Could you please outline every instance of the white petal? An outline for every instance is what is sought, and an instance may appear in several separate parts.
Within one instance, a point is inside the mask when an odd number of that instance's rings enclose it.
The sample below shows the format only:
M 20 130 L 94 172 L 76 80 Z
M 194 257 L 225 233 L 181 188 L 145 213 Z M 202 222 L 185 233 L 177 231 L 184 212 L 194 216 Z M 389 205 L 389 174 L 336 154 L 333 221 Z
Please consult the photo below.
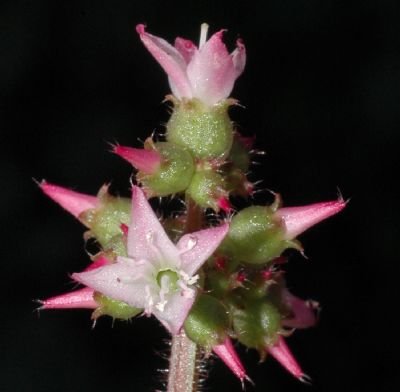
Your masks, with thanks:
M 170 240 L 148 202 L 142 190 L 138 186 L 133 186 L 132 191 L 132 206 L 131 223 L 128 232 L 127 248 L 129 256 L 135 259 L 145 259 L 154 262 L 156 257 L 158 252 L 167 264 L 165 267 L 169 266 L 176 267 L 179 261 L 179 255 L 175 245 Z
M 199 231 L 185 235 L 179 240 L 177 247 L 181 252 L 182 268 L 187 274 L 191 276 L 195 274 L 205 261 L 211 256 L 222 241 L 229 230 L 229 224 L 224 224 L 219 226 Z M 194 242 L 194 246 L 187 245 Z
M 170 333 L 174 335 L 178 334 L 193 304 L 195 297 L 195 291 L 193 297 L 190 298 L 183 296 L 181 292 L 176 292 L 168 297 L 168 300 L 162 312 L 157 309 L 153 309 L 153 314 L 165 327 Z

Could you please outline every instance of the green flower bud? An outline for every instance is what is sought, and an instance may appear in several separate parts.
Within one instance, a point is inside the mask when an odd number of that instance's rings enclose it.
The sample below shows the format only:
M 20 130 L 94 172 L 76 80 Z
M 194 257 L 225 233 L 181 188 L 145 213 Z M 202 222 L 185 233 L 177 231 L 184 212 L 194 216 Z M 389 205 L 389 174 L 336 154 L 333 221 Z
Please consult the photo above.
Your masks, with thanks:
M 189 185 L 194 172 L 194 163 L 191 155 L 188 150 L 175 144 L 167 142 L 158 142 L 153 145 L 153 147 L 161 156 L 161 163 L 159 168 L 154 173 L 148 174 L 141 172 L 138 173 L 138 179 L 146 190 L 150 196 L 165 196 L 184 191 Z
M 182 147 L 188 148 L 196 158 L 222 158 L 228 156 L 233 140 L 233 126 L 228 114 L 229 101 L 224 101 L 211 107 L 206 106 L 196 99 L 184 102 L 175 102 L 176 106 L 167 125 L 167 140 L 176 144 Z
M 228 255 L 239 262 L 253 264 L 262 264 L 272 260 L 280 255 L 286 249 L 292 247 L 296 248 L 297 244 L 293 241 L 288 240 L 284 240 L 284 229 L 279 219 L 274 216 L 275 206 L 268 207 L 260 206 L 252 206 L 244 209 L 234 216 L 231 222 L 229 232 L 220 247 L 221 252 Z
M 247 347 L 260 350 L 264 350 L 266 345 L 273 345 L 277 340 L 279 331 L 281 327 L 281 317 L 275 306 L 265 301 L 247 301 L 244 309 L 233 307 L 231 311 L 234 331 L 238 340 Z
M 96 319 L 101 316 L 106 315 L 110 316 L 115 319 L 127 320 L 132 318 L 142 312 L 142 310 L 130 306 L 124 302 L 120 301 L 114 300 L 96 291 L 93 296 L 94 300 L 100 305 L 93 313 L 92 318 Z
M 202 294 L 198 296 L 187 317 L 184 324 L 185 331 L 188 337 L 197 344 L 203 347 L 208 351 L 211 351 L 212 347 L 223 342 L 226 338 L 230 323 L 227 310 L 223 304 L 218 300 L 210 295 Z
M 98 194 L 99 205 L 94 209 L 88 210 L 81 215 L 83 221 L 90 229 L 89 235 L 96 238 L 97 240 L 104 249 L 108 249 L 112 247 L 110 243 L 112 240 L 122 235 L 121 228 L 121 223 L 129 226 L 130 222 L 131 201 L 127 198 L 115 197 L 108 194 L 108 186 L 103 186 Z
M 228 194 L 225 189 L 225 182 L 223 177 L 218 173 L 210 169 L 211 170 L 200 170 L 195 173 L 187 190 L 187 195 L 198 205 L 203 208 L 211 208 L 217 211 L 221 208 L 221 200 L 227 200 Z

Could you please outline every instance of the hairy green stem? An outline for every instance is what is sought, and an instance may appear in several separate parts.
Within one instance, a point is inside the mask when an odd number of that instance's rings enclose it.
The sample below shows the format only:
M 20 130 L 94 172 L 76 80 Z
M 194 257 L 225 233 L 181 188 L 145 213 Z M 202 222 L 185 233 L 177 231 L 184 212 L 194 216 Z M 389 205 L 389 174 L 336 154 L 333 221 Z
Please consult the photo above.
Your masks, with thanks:
M 198 346 L 187 337 L 183 329 L 180 333 L 172 338 L 171 350 L 169 366 L 168 387 L 167 392 L 197 392 L 198 388 L 198 374 L 196 366 L 200 355 Z M 204 221 L 204 212 L 196 204 L 192 199 L 188 198 L 186 200 L 187 213 L 186 218 L 185 233 L 189 233 L 201 229 Z

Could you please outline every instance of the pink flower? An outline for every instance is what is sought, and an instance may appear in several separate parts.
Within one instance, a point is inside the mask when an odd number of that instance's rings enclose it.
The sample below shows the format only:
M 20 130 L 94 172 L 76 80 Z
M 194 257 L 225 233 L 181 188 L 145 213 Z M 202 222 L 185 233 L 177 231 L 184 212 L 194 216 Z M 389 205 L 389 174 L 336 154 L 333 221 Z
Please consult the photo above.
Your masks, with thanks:
M 199 46 L 198 48 L 192 41 L 177 37 L 175 41 L 175 46 L 171 45 L 163 39 L 146 32 L 144 24 L 140 24 L 135 27 L 144 45 L 159 63 L 167 74 L 172 92 L 176 98 L 180 99 L 184 98 L 188 99 L 197 98 L 207 106 L 211 106 L 228 97 L 232 91 L 235 81 L 243 71 L 246 63 L 246 51 L 242 40 L 237 40 L 237 47 L 230 55 L 221 39 L 225 30 L 221 30 L 207 40 L 208 24 L 202 24 Z
M 318 320 L 317 313 L 319 308 L 319 304 L 315 301 L 309 300 L 303 300 L 291 294 L 285 287 L 282 292 L 283 300 L 292 311 L 293 313 L 293 317 L 283 320 L 283 325 L 292 328 L 296 328 L 300 329 L 307 328 L 314 326 Z
M 71 275 L 75 280 L 113 299 L 122 301 L 133 307 L 144 309 L 145 315 L 153 314 L 173 335 L 178 333 L 194 301 L 196 294 L 196 284 L 199 278 L 196 273 L 203 264 L 213 253 L 225 236 L 228 230 L 227 224 L 184 235 L 175 246 L 168 237 L 158 219 L 148 203 L 142 190 L 134 185 L 132 192 L 132 217 L 128 233 L 127 246 L 128 257 L 118 257 L 116 263 L 97 268 L 97 269 Z

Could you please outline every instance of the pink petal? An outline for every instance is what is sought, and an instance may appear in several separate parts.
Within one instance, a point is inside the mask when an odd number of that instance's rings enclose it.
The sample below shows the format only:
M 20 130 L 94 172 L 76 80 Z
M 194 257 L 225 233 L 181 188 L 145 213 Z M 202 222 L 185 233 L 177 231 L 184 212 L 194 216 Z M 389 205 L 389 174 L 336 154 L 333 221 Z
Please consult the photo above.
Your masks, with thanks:
M 155 307 L 152 312 L 154 316 L 158 318 L 158 319 L 172 335 L 177 335 L 179 332 L 193 304 L 195 298 L 195 294 L 192 298 L 188 298 L 182 295 L 181 292 L 177 292 L 168 297 L 168 302 L 165 306 L 164 310 L 162 312 Z
M 280 208 L 275 214 L 282 219 L 286 229 L 285 238 L 290 240 L 296 238 L 297 236 L 316 224 L 341 211 L 346 206 L 346 202 L 342 199 L 327 202 L 315 203 L 315 204 L 297 207 Z
M 244 70 L 246 62 L 246 51 L 245 46 L 242 39 L 239 39 L 236 41 L 237 47 L 231 54 L 234 66 L 235 72 L 235 78 L 238 78 Z
M 39 185 L 43 192 L 61 206 L 78 219 L 81 213 L 87 210 L 95 208 L 97 205 L 98 199 L 94 196 L 88 195 L 76 192 L 56 185 L 50 184 L 43 180 Z
M 182 56 L 187 64 L 190 62 L 194 54 L 197 50 L 197 46 L 190 40 L 185 39 L 178 36 L 175 40 L 175 47 L 179 52 Z
M 137 169 L 147 174 L 152 174 L 158 171 L 161 161 L 161 156 L 157 151 L 141 149 L 123 146 L 118 145 L 114 147 L 113 152 L 121 157 L 127 161 L 133 166 Z
M 72 274 L 72 278 L 76 281 L 97 291 L 113 299 L 125 302 L 133 307 L 142 308 L 146 302 L 145 299 L 145 289 L 143 279 L 134 280 L 133 277 L 140 275 L 142 268 L 147 266 L 139 266 L 132 261 L 122 258 L 118 258 L 116 263 L 111 264 L 90 271 Z
M 283 367 L 295 377 L 303 381 L 308 381 L 309 377 L 303 372 L 287 345 L 283 337 L 280 336 L 275 346 L 269 347 L 268 346 L 267 350 Z
M 294 313 L 294 317 L 290 319 L 283 320 L 283 325 L 292 328 L 307 328 L 311 327 L 315 325 L 317 321 L 317 316 L 315 312 L 317 305 L 312 301 L 305 301 L 297 297 L 292 294 L 285 288 L 282 293 L 283 297 L 283 301 L 286 302 L 289 307 Z
M 154 251 L 161 251 L 163 256 L 167 262 L 172 262 L 179 259 L 179 255 L 175 246 L 168 237 L 154 212 L 148 202 L 142 190 L 136 186 L 132 186 L 132 207 L 131 224 L 129 228 L 127 241 L 128 255 L 135 259 L 141 259 L 154 260 Z
M 232 344 L 231 340 L 228 336 L 225 341 L 221 344 L 213 347 L 214 352 L 228 367 L 235 375 L 237 377 L 242 381 L 247 378 L 246 372 Z
M 171 87 L 173 94 L 178 98 L 186 97 L 191 99 L 192 95 L 191 86 L 186 74 L 186 63 L 183 57 L 179 52 L 179 51 L 163 39 L 145 32 L 145 26 L 142 24 L 137 24 L 136 29 L 143 43 L 149 51 L 158 62 L 167 74 L 172 82 Z
M 194 275 L 207 259 L 211 256 L 222 241 L 230 228 L 228 224 L 224 224 L 219 226 L 202 230 L 189 234 L 184 235 L 178 242 L 177 247 L 180 252 L 180 257 L 182 261 L 182 267 L 186 273 L 191 276 Z
M 198 98 L 206 104 L 211 106 L 223 99 L 227 98 L 233 89 L 236 73 L 232 58 L 229 54 L 222 40 L 223 29 L 215 34 L 193 55 L 192 59 L 187 68 L 187 74 L 191 84 L 194 97 Z
M 71 292 L 40 301 L 41 305 L 42 303 L 41 309 L 72 309 L 81 308 L 94 309 L 98 308 L 98 305 L 93 298 L 94 290 L 90 288 L 84 288 Z

